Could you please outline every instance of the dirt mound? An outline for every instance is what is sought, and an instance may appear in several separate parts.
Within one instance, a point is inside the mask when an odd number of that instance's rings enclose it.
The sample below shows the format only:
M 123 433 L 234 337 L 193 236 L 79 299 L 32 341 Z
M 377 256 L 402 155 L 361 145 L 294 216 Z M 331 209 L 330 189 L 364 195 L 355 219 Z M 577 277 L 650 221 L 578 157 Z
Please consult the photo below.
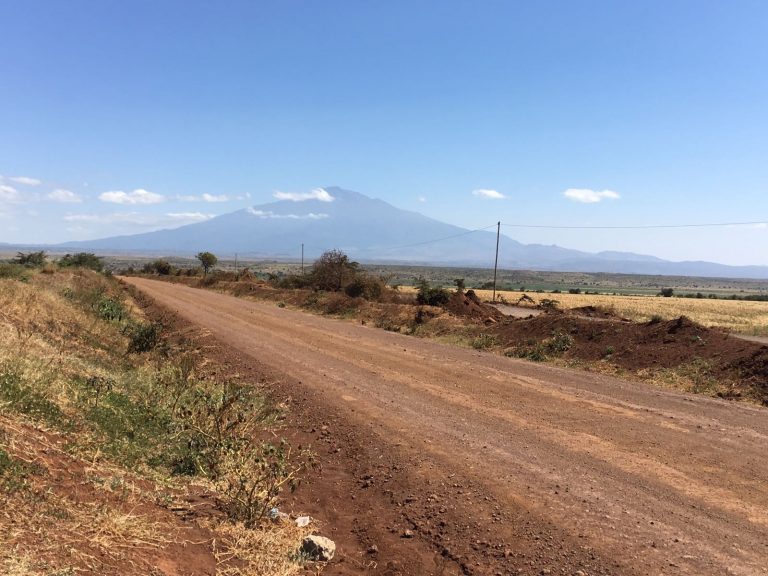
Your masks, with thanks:
M 589 318 L 610 319 L 617 319 L 627 321 L 629 321 L 619 316 L 612 310 L 601 307 L 599 306 L 589 305 L 570 309 L 569 312 L 575 315 Z
M 650 369 L 673 369 L 693 365 L 700 374 L 711 379 L 725 378 L 738 381 L 764 402 L 768 402 L 768 346 L 743 340 L 722 331 L 705 327 L 684 316 L 668 321 L 653 321 L 641 324 L 623 321 L 618 319 L 596 322 L 593 318 L 573 315 L 542 315 L 535 318 L 508 320 L 494 329 L 498 338 L 515 353 L 522 356 L 537 353 L 541 355 L 559 355 L 566 358 L 594 361 L 603 360 L 627 370 L 638 372 Z
M 505 316 L 499 310 L 492 306 L 481 301 L 473 290 L 469 290 L 465 292 L 458 291 L 452 294 L 445 306 L 446 309 L 455 315 L 460 316 L 468 317 L 485 322 L 487 324 L 494 324 L 502 320 Z

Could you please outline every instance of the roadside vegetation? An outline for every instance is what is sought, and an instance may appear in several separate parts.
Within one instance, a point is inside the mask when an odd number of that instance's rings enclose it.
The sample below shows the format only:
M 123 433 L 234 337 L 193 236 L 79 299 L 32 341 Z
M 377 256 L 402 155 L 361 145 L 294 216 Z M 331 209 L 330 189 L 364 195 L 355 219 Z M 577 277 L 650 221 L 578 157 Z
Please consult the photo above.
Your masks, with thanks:
M 98 273 L 102 261 L 91 254 L 76 254 L 51 263 L 42 252 L 0 265 L 0 489 L 4 504 L 0 516 L 0 574 L 162 574 L 158 565 L 175 566 L 184 573 L 289 575 L 304 569 L 298 551 L 302 537 L 310 530 L 286 521 L 275 525 L 268 517 L 283 492 L 296 485 L 311 455 L 296 452 L 278 438 L 281 409 L 271 404 L 259 383 L 206 372 L 205 359 L 192 342 L 170 338 L 162 326 L 147 319 L 119 283 L 110 276 Z

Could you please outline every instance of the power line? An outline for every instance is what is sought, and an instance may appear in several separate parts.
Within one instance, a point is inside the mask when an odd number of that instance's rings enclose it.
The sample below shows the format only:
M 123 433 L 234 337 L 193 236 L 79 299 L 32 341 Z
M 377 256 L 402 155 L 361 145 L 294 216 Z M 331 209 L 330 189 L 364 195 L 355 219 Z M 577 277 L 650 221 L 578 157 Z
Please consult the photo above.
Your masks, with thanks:
M 691 228 L 718 227 L 743 226 L 756 225 L 768 225 L 768 219 L 762 221 L 740 222 L 712 223 L 682 224 L 656 225 L 637 225 L 615 226 L 582 226 L 560 225 L 545 225 L 523 224 L 508 224 L 502 223 L 503 227 L 518 228 L 555 229 L 589 229 L 593 230 L 608 229 L 615 229 L 619 230 L 626 229 L 668 229 Z

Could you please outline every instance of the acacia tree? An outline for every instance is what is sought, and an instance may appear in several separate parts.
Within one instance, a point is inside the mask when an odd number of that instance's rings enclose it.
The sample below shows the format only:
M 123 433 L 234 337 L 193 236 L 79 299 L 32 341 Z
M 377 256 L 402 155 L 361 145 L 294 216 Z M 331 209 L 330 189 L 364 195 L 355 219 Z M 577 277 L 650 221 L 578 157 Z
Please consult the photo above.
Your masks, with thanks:
M 218 259 L 213 253 L 205 251 L 207 252 L 201 252 L 196 255 L 196 257 L 200 262 L 206 276 L 212 267 L 213 268 L 217 263 Z
M 313 264 L 311 275 L 312 282 L 318 289 L 332 291 L 340 291 L 345 285 L 345 280 L 350 280 L 356 275 L 359 270 L 359 263 L 349 260 L 349 257 L 340 250 L 328 250 L 322 254 L 318 260 Z
M 45 251 L 39 251 L 37 252 L 30 252 L 28 253 L 18 252 L 16 257 L 12 262 L 31 267 L 37 267 L 41 266 L 45 263 L 46 257 Z

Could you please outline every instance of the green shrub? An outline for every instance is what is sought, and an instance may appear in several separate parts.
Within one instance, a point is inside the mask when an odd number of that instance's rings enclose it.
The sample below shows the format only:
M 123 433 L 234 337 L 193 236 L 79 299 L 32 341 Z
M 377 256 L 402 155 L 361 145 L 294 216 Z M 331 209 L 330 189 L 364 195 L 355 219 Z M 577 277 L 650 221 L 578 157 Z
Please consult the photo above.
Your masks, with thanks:
M 446 304 L 450 298 L 450 293 L 446 290 L 440 287 L 432 287 L 427 280 L 422 277 L 417 280 L 417 304 L 421 305 L 442 306 Z
M 173 269 L 172 265 L 168 261 L 164 259 L 157 259 L 152 262 L 145 264 L 141 270 L 145 273 L 152 274 L 152 273 L 160 275 L 170 275 Z
M 526 359 L 538 362 L 542 362 L 547 360 L 547 356 L 545 347 L 541 342 L 533 345 L 519 347 L 510 349 L 504 352 L 505 356 Z
M 553 354 L 561 354 L 569 350 L 573 344 L 573 339 L 568 333 L 558 329 L 547 342 L 546 345 L 548 351 Z
M 344 293 L 351 297 L 362 297 L 368 300 L 375 301 L 380 299 L 386 288 L 382 279 L 368 274 L 358 273 L 344 288 Z
M 127 328 L 127 334 L 130 340 L 127 352 L 138 353 L 148 352 L 154 349 L 160 342 L 160 326 L 155 323 L 130 323 Z
M 497 344 L 497 339 L 494 335 L 483 333 L 476 337 L 472 340 L 471 344 L 474 349 L 481 350 L 491 348 Z
M 27 253 L 18 252 L 16 257 L 13 261 L 13 263 L 29 267 L 40 267 L 46 262 L 46 255 L 45 251 L 39 251 Z
M 92 253 L 81 252 L 73 254 L 67 254 L 57 261 L 60 267 L 76 267 L 87 268 L 98 272 L 102 271 L 104 267 L 102 258 L 98 257 Z
M 23 277 L 25 273 L 25 268 L 23 265 L 12 263 L 0 263 L 0 278 L 15 279 L 19 279 Z
M 109 321 L 121 321 L 128 316 L 123 303 L 116 299 L 108 297 L 103 297 L 97 302 L 96 309 L 97 313 L 101 319 Z

